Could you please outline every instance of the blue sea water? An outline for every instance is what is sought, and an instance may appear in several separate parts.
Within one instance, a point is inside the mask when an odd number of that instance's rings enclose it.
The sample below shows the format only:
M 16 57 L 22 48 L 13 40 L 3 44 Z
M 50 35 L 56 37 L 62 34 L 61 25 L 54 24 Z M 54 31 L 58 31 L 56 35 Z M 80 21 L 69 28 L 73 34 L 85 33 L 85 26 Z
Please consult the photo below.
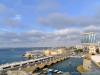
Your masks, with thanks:
M 64 72 L 70 72 L 71 74 L 72 75 L 80 75 L 80 74 L 77 70 L 77 66 L 81 65 L 83 61 L 83 59 L 79 58 L 71 58 L 69 59 L 68 59 L 64 61 L 58 63 L 51 66 L 50 69 L 58 70 Z
M 14 62 L 23 60 L 27 60 L 21 56 L 27 51 L 38 50 L 42 50 L 47 48 L 40 47 L 36 47 L 34 48 L 4 48 L 0 49 L 0 64 L 2 64 Z

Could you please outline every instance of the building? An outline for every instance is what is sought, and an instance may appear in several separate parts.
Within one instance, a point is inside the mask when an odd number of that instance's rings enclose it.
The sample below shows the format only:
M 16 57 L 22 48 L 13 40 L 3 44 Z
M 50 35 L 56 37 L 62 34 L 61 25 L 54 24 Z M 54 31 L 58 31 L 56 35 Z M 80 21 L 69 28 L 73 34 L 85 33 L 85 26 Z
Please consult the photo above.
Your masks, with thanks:
M 81 43 L 83 47 L 83 50 L 90 53 L 91 54 L 95 54 L 96 52 L 96 47 L 97 49 L 96 45 L 97 47 L 96 38 L 96 34 L 94 32 L 90 32 L 88 33 L 83 33 L 81 37 Z
M 82 35 L 81 42 L 84 47 L 84 49 L 87 49 L 88 51 L 86 55 L 84 57 L 83 62 L 83 66 L 84 70 L 86 70 L 86 72 L 89 72 L 87 73 L 91 72 L 95 72 L 95 73 L 95 74 L 92 75 L 95 75 L 97 73 L 96 72 L 99 72 L 100 70 L 100 49 L 99 42 L 96 42 L 96 36 L 94 32 L 89 32 L 91 33 L 85 33 Z M 100 75 L 100 73 L 98 74 L 99 75 Z M 90 74 L 88 74 L 90 75 L 92 74 Z
M 83 33 L 81 37 L 81 43 L 87 45 L 95 44 L 96 42 L 96 34 L 94 32 L 90 32 L 88 33 Z
M 46 50 L 43 51 L 43 52 L 45 56 L 49 56 L 54 55 L 62 54 L 63 51 L 60 49 L 51 49 L 53 50 L 48 49 Z
M 70 53 L 68 49 L 67 51 L 65 48 L 60 48 L 56 49 L 48 49 L 43 51 L 43 54 L 46 56 L 51 56 L 55 55 L 66 54 L 66 53 L 69 54 Z
M 89 48 L 89 54 L 93 55 L 96 54 L 96 49 L 97 49 L 95 45 L 90 45 Z

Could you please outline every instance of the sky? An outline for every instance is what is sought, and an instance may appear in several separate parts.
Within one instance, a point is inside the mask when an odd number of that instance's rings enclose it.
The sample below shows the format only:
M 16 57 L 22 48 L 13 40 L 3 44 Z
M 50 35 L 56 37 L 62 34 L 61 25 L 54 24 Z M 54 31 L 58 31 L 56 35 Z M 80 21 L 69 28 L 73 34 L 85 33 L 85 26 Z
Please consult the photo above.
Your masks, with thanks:
M 100 0 L 0 0 L 0 47 L 51 47 L 64 46 L 68 46 L 75 45 L 80 43 L 80 35 L 84 32 L 95 32 L 97 36 L 97 39 L 99 42 L 100 38 Z

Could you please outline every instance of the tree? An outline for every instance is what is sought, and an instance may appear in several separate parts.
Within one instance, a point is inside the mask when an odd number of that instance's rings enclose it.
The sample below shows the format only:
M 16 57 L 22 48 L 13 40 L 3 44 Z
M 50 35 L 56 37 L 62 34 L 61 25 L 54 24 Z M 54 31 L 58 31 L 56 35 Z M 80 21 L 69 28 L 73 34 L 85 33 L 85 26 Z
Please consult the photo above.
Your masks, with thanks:
M 83 52 L 83 49 L 76 49 L 75 51 L 76 53 L 80 53 Z
M 97 55 L 98 54 L 100 53 L 100 52 L 98 47 L 96 50 Z

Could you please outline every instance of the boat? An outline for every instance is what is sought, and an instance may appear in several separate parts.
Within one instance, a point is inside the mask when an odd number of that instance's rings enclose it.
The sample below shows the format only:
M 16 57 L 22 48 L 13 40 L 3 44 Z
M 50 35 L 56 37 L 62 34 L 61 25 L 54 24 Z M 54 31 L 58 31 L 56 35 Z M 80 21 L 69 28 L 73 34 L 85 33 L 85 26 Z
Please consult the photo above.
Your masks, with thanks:
M 54 70 L 52 69 L 48 69 L 48 72 L 52 72 Z
M 54 72 L 58 72 L 58 70 L 54 70 Z

